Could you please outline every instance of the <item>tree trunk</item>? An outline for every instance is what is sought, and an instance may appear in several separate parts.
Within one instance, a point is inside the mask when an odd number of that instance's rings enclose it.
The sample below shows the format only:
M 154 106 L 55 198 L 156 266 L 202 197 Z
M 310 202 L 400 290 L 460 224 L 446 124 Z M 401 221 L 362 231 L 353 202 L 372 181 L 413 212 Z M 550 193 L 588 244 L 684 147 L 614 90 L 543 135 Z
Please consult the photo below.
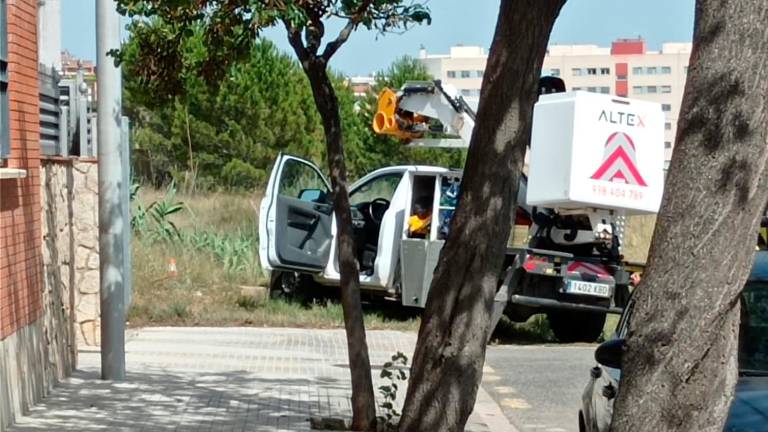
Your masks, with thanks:
M 529 139 L 533 105 L 537 94 L 537 86 L 551 28 L 565 0 L 502 0 L 497 24 L 484 77 L 479 109 L 465 168 L 460 203 L 436 270 L 423 316 L 411 371 L 411 377 L 399 430 L 403 432 L 432 431 L 461 431 L 473 408 L 482 374 L 489 323 L 510 229 L 512 211 L 515 207 L 520 173 Z
M 740 315 L 739 297 L 752 264 L 761 212 L 768 200 L 768 120 L 766 113 L 768 106 L 768 3 L 763 0 L 724 1 L 697 0 L 693 51 L 680 117 L 676 146 L 668 176 L 665 194 L 651 247 L 646 275 L 635 293 L 636 303 L 623 362 L 624 369 L 612 427 L 612 431 L 722 431 L 737 380 L 737 350 Z
M 342 305 L 347 339 L 352 386 L 353 430 L 369 430 L 375 426 L 376 411 L 370 364 L 362 311 L 358 270 L 347 184 L 347 177 L 342 140 L 342 133 L 338 102 L 324 62 L 318 60 L 305 62 L 305 71 L 308 76 L 317 108 L 321 117 L 326 138 L 327 156 L 333 192 L 333 206 L 336 219 Z
M 188 107 L 190 102 L 185 101 L 185 110 L 186 132 L 188 145 L 189 161 L 189 171 L 186 177 L 187 178 L 186 191 L 195 194 L 196 175 L 196 171 L 194 167 L 194 162 L 192 144 L 190 126 L 190 120 Z

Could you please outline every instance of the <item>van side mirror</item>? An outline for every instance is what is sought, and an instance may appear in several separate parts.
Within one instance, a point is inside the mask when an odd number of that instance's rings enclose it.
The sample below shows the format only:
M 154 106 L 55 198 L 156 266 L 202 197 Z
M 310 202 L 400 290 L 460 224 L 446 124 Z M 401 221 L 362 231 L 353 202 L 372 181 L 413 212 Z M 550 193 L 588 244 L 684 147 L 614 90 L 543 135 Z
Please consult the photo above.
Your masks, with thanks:
M 298 198 L 303 201 L 312 202 L 322 202 L 325 194 L 319 189 L 302 189 L 299 194 Z
M 622 359 L 626 344 L 626 340 L 622 338 L 618 339 L 614 339 L 601 343 L 597 348 L 595 352 L 595 360 L 600 364 L 604 366 L 616 369 L 621 369 Z

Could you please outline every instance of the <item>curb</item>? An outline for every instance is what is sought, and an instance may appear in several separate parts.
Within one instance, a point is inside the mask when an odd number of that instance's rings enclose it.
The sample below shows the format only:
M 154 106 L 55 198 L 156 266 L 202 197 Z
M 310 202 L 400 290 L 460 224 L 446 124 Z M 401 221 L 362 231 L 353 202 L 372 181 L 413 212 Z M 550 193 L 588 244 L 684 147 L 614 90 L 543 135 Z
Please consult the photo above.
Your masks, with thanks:
M 509 422 L 499 406 L 493 399 L 484 389 L 481 384 L 478 388 L 475 411 L 482 419 L 491 431 L 495 431 L 521 432 L 516 427 Z

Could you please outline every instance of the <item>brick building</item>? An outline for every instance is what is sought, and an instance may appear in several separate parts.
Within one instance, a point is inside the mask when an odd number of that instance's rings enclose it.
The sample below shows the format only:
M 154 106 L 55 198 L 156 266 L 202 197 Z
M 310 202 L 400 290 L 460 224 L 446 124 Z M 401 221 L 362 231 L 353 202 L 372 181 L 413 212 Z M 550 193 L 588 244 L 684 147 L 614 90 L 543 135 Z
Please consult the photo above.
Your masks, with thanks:
M 37 0 L 3 0 L 7 21 L 6 29 L 7 35 L 3 42 L 7 50 L 5 90 L 3 96 L 7 101 L 2 115 L 8 118 L 8 128 L 4 122 L 2 131 L 5 149 L 2 164 L 4 173 L 0 182 L 0 275 L 0 340 L 5 338 L 40 318 L 42 309 L 42 263 L 41 226 L 39 116 L 39 103 L 36 18 Z
M 60 225 L 52 218 L 45 219 L 48 195 L 43 181 L 46 161 L 41 155 L 41 130 L 47 119 L 41 115 L 41 103 L 38 20 L 39 0 L 0 0 L 0 432 L 44 396 L 57 380 L 69 374 L 75 361 L 69 314 L 73 305 L 63 293 L 56 277 L 62 269 L 62 264 L 51 246 L 51 229 Z M 67 196 L 65 187 L 55 192 Z

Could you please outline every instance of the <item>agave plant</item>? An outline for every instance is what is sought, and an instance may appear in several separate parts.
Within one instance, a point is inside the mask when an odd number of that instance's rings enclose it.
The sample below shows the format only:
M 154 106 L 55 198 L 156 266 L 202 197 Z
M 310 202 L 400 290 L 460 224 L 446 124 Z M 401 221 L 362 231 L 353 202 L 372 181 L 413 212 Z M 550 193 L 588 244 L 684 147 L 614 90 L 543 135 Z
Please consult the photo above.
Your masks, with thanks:
M 250 273 L 255 274 L 259 269 L 254 246 L 256 243 L 252 236 L 242 231 L 238 231 L 232 234 L 211 232 L 207 231 L 196 231 L 191 233 L 184 233 L 182 237 L 187 245 L 196 249 L 210 252 L 224 267 L 229 273 Z
M 140 185 L 136 184 L 132 185 L 130 193 L 131 201 L 138 201 L 131 218 L 131 226 L 135 233 L 148 236 L 151 240 L 164 241 L 174 241 L 180 238 L 179 230 L 170 218 L 170 216 L 185 209 L 184 203 L 175 201 L 177 190 L 175 181 L 172 181 L 167 190 L 165 195 L 161 200 L 155 201 L 145 208 L 137 198 Z

